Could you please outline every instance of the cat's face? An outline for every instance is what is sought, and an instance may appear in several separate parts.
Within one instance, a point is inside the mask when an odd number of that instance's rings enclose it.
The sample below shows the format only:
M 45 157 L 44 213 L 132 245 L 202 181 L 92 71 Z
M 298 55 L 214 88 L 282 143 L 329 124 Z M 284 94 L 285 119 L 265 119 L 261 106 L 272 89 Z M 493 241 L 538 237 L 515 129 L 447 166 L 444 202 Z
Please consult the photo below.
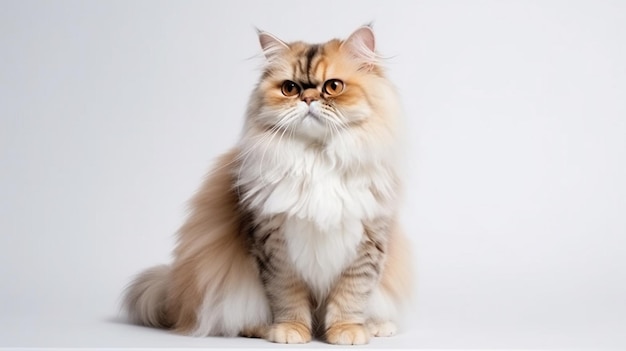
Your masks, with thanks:
M 287 44 L 266 33 L 260 33 L 260 41 L 268 61 L 264 73 L 253 97 L 256 110 L 252 122 L 264 129 L 294 137 L 301 137 L 322 141 L 332 138 L 342 131 L 360 126 L 375 116 L 376 83 L 382 76 L 381 70 L 376 64 L 373 33 L 369 27 L 362 27 L 344 41 L 332 40 L 323 44 L 309 44 L 298 42 Z

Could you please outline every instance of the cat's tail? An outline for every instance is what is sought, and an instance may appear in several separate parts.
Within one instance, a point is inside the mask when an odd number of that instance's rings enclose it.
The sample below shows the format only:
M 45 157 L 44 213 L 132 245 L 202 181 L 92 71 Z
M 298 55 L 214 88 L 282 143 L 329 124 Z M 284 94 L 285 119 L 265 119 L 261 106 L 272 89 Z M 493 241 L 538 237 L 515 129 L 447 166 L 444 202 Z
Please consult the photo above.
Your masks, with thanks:
M 149 269 L 143 272 L 136 277 L 126 289 L 124 296 L 123 307 L 127 314 L 130 321 L 137 324 L 155 327 L 169 328 L 172 324 L 167 315 L 167 308 L 166 304 L 168 292 L 168 285 L 170 270 L 170 266 L 165 265 L 161 265 Z
M 235 149 L 220 158 L 191 202 L 189 216 L 178 232 L 178 241 L 171 266 L 159 266 L 141 273 L 126 290 L 124 305 L 131 321 L 142 325 L 171 328 L 178 333 L 197 336 L 236 335 L 262 336 L 271 319 L 269 304 L 253 257 L 250 253 L 248 238 L 246 214 L 240 209 L 238 193 L 236 187 L 236 167 L 240 153 Z

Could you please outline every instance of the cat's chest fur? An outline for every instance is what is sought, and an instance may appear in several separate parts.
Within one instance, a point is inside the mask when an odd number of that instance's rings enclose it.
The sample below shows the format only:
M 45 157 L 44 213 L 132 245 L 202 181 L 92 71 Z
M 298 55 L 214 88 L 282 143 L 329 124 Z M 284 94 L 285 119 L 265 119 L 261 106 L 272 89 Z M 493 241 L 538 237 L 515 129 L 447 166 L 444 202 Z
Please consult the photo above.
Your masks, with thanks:
M 298 149 L 294 147 L 284 152 L 249 162 L 242 171 L 241 181 L 248 182 L 245 196 L 258 215 L 271 217 L 279 215 L 284 218 L 280 228 L 280 233 L 283 237 L 289 259 L 298 273 L 320 295 L 326 294 L 336 279 L 351 261 L 355 258 L 358 247 L 364 236 L 363 221 L 384 215 L 386 209 L 380 198 L 375 195 L 377 188 L 388 188 L 391 181 L 385 171 L 373 168 L 363 171 L 346 170 L 337 164 L 338 160 L 327 156 L 316 150 Z M 257 174 L 256 180 L 252 179 L 252 174 Z

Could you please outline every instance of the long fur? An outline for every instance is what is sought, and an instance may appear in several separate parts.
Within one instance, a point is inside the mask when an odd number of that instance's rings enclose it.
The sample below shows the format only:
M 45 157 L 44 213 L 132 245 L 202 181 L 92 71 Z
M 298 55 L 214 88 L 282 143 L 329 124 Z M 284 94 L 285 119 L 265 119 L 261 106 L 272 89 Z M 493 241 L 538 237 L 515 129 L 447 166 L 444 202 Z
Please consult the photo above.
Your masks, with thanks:
M 389 336 L 395 333 L 395 322 L 411 294 L 411 267 L 409 246 L 397 223 L 397 211 L 400 195 L 398 130 L 401 113 L 395 92 L 376 59 L 373 33 L 369 27 L 362 27 L 344 41 L 332 40 L 324 44 L 314 45 L 298 42 L 287 44 L 265 32 L 259 32 L 260 43 L 268 59 L 261 81 L 252 94 L 241 140 L 237 146 L 220 158 L 191 203 L 191 214 L 179 231 L 175 259 L 171 266 L 158 266 L 140 274 L 127 289 L 124 304 L 132 321 L 149 326 L 172 328 L 178 332 L 191 335 L 255 336 L 282 343 L 302 343 L 317 335 L 334 344 L 364 344 L 373 336 Z M 334 97 L 323 87 L 329 80 L 341 78 L 345 87 Z M 286 81 L 293 81 L 300 85 L 300 96 L 286 96 L 280 87 Z

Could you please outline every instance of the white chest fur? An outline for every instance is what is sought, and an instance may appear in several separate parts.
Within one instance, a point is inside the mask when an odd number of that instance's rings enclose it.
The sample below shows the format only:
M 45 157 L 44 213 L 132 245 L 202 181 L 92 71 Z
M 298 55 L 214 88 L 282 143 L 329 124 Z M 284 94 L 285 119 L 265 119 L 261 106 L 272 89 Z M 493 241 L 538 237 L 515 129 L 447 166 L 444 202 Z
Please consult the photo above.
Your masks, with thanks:
M 284 222 L 283 232 L 289 256 L 296 270 L 302 278 L 313 290 L 319 297 L 327 294 L 333 283 L 343 270 L 354 258 L 363 234 L 362 224 L 357 220 L 353 220 L 337 230 L 321 230 L 312 222 L 294 217 L 290 217 Z
M 259 156 L 252 156 L 242 165 L 239 182 L 245 185 L 246 192 L 243 196 L 257 213 L 268 216 L 281 215 L 285 218 L 281 231 L 284 236 L 289 256 L 296 270 L 316 293 L 324 295 L 342 271 L 355 257 L 358 246 L 363 236 L 363 221 L 381 216 L 389 210 L 374 194 L 374 188 L 392 188 L 388 170 L 371 167 L 366 171 L 356 172 L 352 169 L 348 171 L 339 165 L 338 160 L 316 150 L 295 144 L 275 150 L 267 150 Z

